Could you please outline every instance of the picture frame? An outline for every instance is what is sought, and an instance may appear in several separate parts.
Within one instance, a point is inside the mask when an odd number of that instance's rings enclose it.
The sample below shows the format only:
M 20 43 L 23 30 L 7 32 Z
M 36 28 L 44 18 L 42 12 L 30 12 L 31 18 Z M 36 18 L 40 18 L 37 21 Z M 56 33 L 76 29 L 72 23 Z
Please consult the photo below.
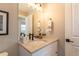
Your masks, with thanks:
M 0 10 L 0 35 L 8 35 L 8 19 L 9 13 L 6 11 Z

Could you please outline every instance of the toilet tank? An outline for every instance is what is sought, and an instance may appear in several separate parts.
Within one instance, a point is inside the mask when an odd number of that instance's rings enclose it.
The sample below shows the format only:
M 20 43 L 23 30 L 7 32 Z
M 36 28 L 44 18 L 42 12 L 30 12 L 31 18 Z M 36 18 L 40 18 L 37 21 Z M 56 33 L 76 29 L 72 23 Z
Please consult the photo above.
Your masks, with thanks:
M 8 56 L 8 52 L 2 52 L 1 51 L 0 56 Z

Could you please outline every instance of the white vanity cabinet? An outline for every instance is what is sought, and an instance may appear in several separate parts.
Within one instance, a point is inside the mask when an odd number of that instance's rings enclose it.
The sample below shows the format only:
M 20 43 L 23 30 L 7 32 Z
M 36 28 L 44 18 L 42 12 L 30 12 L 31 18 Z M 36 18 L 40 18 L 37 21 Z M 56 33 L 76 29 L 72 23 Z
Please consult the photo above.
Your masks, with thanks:
M 52 43 L 44 47 L 32 54 L 34 56 L 57 56 L 57 42 L 53 42 L 55 43 Z
M 31 53 L 32 52 L 30 52 L 26 49 L 19 45 L 19 55 L 22 56 L 57 56 L 58 54 L 57 55 L 58 50 L 57 45 L 57 41 L 50 43 L 47 45 Z

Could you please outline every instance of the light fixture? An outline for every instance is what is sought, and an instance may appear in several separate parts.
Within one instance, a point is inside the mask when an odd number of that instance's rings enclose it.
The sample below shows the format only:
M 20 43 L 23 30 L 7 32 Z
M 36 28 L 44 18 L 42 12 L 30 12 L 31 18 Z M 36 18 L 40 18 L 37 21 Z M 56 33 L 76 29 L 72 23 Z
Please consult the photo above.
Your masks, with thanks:
M 31 7 L 29 8 L 31 8 L 35 11 L 42 11 L 42 4 L 38 3 L 31 3 L 33 4 L 29 4 L 27 5 Z

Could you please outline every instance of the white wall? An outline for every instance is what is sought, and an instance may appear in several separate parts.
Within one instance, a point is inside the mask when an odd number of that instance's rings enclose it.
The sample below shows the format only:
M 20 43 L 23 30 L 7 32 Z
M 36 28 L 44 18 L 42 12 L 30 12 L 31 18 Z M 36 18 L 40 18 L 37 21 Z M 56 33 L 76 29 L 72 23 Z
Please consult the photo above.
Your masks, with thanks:
M 8 55 L 18 55 L 18 46 L 17 41 L 18 35 L 17 37 L 18 31 L 18 21 L 17 16 L 18 18 L 17 11 L 17 4 L 7 4 L 9 3 L 5 4 L 1 3 L 3 4 L 0 4 L 0 10 L 6 11 L 9 12 L 9 34 L 7 35 L 0 35 L 0 53 L 2 51 L 6 51 L 10 54 Z

